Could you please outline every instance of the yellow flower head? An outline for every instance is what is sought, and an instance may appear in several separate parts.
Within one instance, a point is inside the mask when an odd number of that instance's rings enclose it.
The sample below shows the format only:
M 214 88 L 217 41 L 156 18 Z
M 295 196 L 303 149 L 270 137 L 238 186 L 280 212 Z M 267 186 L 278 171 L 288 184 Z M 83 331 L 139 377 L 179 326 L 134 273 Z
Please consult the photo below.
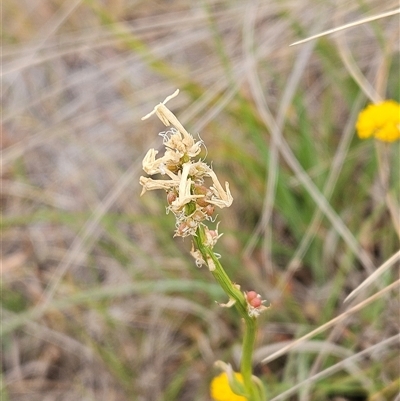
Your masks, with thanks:
M 393 100 L 387 100 L 381 103 L 368 105 L 364 110 L 360 112 L 356 125 L 358 135 L 362 140 L 373 136 L 380 141 L 392 142 L 400 138 L 400 104 Z
M 223 372 L 216 377 L 215 376 L 210 385 L 211 398 L 215 401 L 248 401 L 245 397 L 237 395 L 233 392 L 229 384 L 228 376 L 226 372 Z M 234 372 L 234 378 L 241 383 L 243 383 L 243 379 L 240 373 Z

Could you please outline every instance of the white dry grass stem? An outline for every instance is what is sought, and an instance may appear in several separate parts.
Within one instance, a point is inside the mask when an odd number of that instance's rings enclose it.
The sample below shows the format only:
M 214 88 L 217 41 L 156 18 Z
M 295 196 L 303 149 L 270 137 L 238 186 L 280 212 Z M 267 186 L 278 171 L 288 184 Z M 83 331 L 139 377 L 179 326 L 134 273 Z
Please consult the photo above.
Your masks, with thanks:
M 328 341 L 322 341 L 314 340 L 312 341 L 305 341 L 298 344 L 292 348 L 291 352 L 301 354 L 319 353 L 326 356 L 329 355 L 343 360 L 343 370 L 347 371 L 352 377 L 357 377 L 366 389 L 373 389 L 373 384 L 372 380 L 368 378 L 367 374 L 363 370 L 356 361 L 348 359 L 356 354 L 354 352 L 344 347 Z M 288 345 L 292 342 L 289 341 L 283 341 L 258 348 L 254 355 L 254 362 L 258 363 L 263 359 L 265 354 L 271 354 Z
M 349 301 L 371 284 L 376 282 L 379 277 L 383 274 L 391 267 L 397 263 L 397 268 L 399 267 L 398 263 L 400 260 L 400 250 L 392 256 L 372 273 L 369 277 L 365 280 L 347 296 L 344 302 L 348 302 Z
M 99 227 L 100 222 L 105 213 L 110 209 L 124 190 L 135 181 L 135 177 L 140 173 L 140 164 L 134 163 L 115 184 L 103 201 L 99 202 L 90 219 L 85 224 L 72 243 L 68 252 L 55 270 L 39 304 L 32 313 L 34 315 L 47 308 L 53 297 L 62 279 L 70 267 L 75 264 L 79 264 L 83 255 L 87 254 L 97 239 L 101 234 Z
M 252 252 L 259 235 L 264 232 L 264 265 L 267 271 L 271 272 L 272 266 L 270 258 L 271 253 L 272 227 L 269 223 L 272 215 L 275 199 L 277 180 L 279 156 L 279 150 L 277 138 L 282 136 L 287 112 L 290 106 L 303 73 L 311 56 L 314 45 L 304 47 L 297 57 L 291 74 L 288 79 L 283 92 L 278 111 L 275 124 L 272 115 L 270 117 L 268 127 L 271 133 L 270 152 L 270 160 L 267 168 L 268 174 L 266 182 L 266 189 L 262 214 L 251 238 L 248 242 L 243 253 L 247 258 Z M 257 73 L 257 67 L 256 60 L 253 54 L 254 43 L 254 27 L 256 15 L 259 5 L 257 1 L 248 6 L 244 21 L 243 33 L 244 39 L 244 49 L 243 51 L 246 56 L 246 69 L 253 85 L 261 85 Z M 321 25 L 322 18 L 317 26 Z
M 317 328 L 276 352 L 262 360 L 262 363 L 267 363 L 290 351 L 294 346 L 296 346 L 304 341 L 309 339 L 342 321 L 352 314 L 362 309 L 385 294 L 396 288 L 400 285 L 400 279 L 390 285 L 386 287 L 377 293 L 356 305 L 350 309 L 344 312 L 335 318 Z
M 274 137 L 283 158 L 288 164 L 315 202 L 350 248 L 361 262 L 370 275 L 374 270 L 374 265 L 368 254 L 361 248 L 356 239 L 342 220 L 332 208 L 327 200 L 314 184 L 299 162 L 286 141 L 281 134 L 275 120 L 270 112 L 264 95 L 255 74 L 249 74 L 249 81 L 254 99 L 261 117 L 266 126 Z
M 336 151 L 333 159 L 330 163 L 330 169 L 329 174 L 322 191 L 323 195 L 328 199 L 330 199 L 340 175 L 340 173 L 344 164 L 348 158 L 350 143 L 354 134 L 354 126 L 361 106 L 364 100 L 364 96 L 360 94 L 355 102 L 351 113 L 342 134 L 341 139 Z M 277 287 L 281 289 L 288 283 L 290 278 L 301 265 L 304 256 L 317 232 L 319 226 L 320 226 L 323 216 L 321 209 L 317 209 L 314 214 L 310 223 L 300 243 L 286 268 L 285 274 L 282 277 Z
M 315 383 L 324 378 L 329 377 L 338 372 L 345 369 L 347 364 L 356 362 L 358 360 L 375 352 L 384 352 L 399 344 L 400 338 L 400 333 L 384 340 L 361 351 L 356 354 L 345 359 L 332 366 L 293 386 L 288 390 L 273 398 L 269 401 L 278 401 L 286 399 L 292 395 L 297 393 L 302 387 Z
M 294 42 L 289 46 L 293 46 L 305 43 L 312 40 L 325 36 L 344 30 L 364 24 L 373 21 L 391 16 L 395 15 L 400 13 L 400 8 L 394 10 L 376 15 L 369 17 L 364 18 L 335 28 L 330 29 L 321 33 L 314 35 L 299 41 Z

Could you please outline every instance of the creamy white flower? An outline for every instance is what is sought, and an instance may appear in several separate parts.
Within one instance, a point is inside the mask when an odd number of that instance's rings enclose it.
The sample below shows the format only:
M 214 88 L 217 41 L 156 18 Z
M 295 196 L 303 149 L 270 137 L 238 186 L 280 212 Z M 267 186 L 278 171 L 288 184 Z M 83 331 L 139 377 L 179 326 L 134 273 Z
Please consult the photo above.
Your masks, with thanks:
M 171 127 L 171 130 L 167 132 L 162 134 L 163 138 L 163 144 L 168 148 L 175 151 L 181 157 L 186 155 L 190 158 L 197 156 L 201 152 L 201 148 L 203 144 L 202 139 L 196 142 L 193 137 L 189 134 L 190 138 L 186 138 L 181 132 Z
M 229 183 L 225 182 L 226 191 L 224 190 L 217 177 L 214 171 L 211 168 L 208 172 L 208 174 L 211 178 L 213 182 L 213 186 L 210 189 L 213 191 L 214 195 L 209 202 L 221 208 L 228 207 L 232 204 L 233 198 L 230 192 L 229 187 Z
M 196 266 L 200 268 L 201 267 L 205 264 L 205 262 L 200 251 L 197 248 L 196 250 L 192 241 L 192 247 L 190 253 L 195 260 Z
M 259 317 L 262 312 L 268 309 L 270 308 L 263 305 L 261 305 L 258 307 L 252 307 L 251 305 L 247 305 L 247 312 L 250 317 Z
M 198 198 L 204 197 L 204 195 L 195 195 L 191 194 L 192 180 L 188 177 L 191 165 L 191 161 L 187 163 L 183 164 L 182 171 L 180 175 L 179 191 L 177 199 L 172 202 L 171 206 L 171 210 L 177 212 L 181 210 L 186 204 Z
M 217 223 L 217 226 L 215 230 L 211 230 L 207 227 L 205 227 L 206 240 L 204 244 L 210 248 L 213 248 L 219 239 L 223 234 L 224 233 L 218 234 L 218 227 L 219 223 Z
M 180 163 L 180 158 L 179 154 L 169 149 L 166 150 L 164 156 L 160 158 L 156 159 L 156 155 L 160 152 L 154 149 L 150 149 L 146 154 L 144 158 L 142 163 L 143 169 L 146 173 L 150 175 L 161 174 L 168 174 L 168 171 L 175 170 Z
M 159 189 L 170 190 L 178 187 L 179 186 L 179 182 L 178 181 L 170 180 L 155 180 L 148 177 L 141 176 L 139 180 L 140 184 L 143 186 L 141 194 L 141 196 L 147 191 Z
M 237 301 L 233 298 L 229 298 L 229 301 L 228 302 L 224 304 L 225 303 L 218 303 L 219 306 L 229 308 L 233 306 L 236 302 Z
M 177 133 L 171 135 L 171 138 L 167 141 L 166 145 L 172 149 L 176 149 L 184 153 L 189 155 L 189 157 L 193 157 L 199 154 L 201 150 L 202 141 L 196 142 L 192 136 L 186 130 L 176 117 L 165 105 L 168 101 L 175 97 L 179 94 L 178 88 L 173 94 L 169 96 L 161 103 L 156 106 L 152 111 L 142 118 L 143 121 L 148 118 L 154 114 L 156 114 L 163 123 L 167 126 L 173 125 L 178 131 Z
M 189 223 L 188 219 L 184 219 L 183 221 L 179 223 L 178 219 L 176 225 L 176 230 L 174 236 L 174 237 L 179 236 L 184 238 L 190 235 L 195 235 L 195 234 L 197 227 L 196 223 L 190 222 Z
M 192 163 L 189 173 L 190 176 L 196 177 L 197 180 L 202 181 L 203 181 L 203 177 L 208 175 L 211 170 L 211 168 L 205 163 L 201 161 L 196 162 Z
M 156 156 L 158 153 L 158 151 L 154 149 L 149 149 L 144 158 L 142 162 L 142 166 L 144 171 L 148 174 L 151 175 L 159 173 L 159 167 L 160 161 L 156 160 Z

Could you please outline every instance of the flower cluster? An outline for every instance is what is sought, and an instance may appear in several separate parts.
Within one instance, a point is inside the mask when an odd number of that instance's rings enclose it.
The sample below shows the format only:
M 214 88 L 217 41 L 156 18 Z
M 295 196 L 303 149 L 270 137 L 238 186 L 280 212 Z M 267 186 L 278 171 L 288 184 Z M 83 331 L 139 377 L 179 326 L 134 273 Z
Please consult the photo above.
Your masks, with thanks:
M 212 248 L 220 236 L 217 229 L 212 231 L 205 226 L 204 221 L 211 220 L 216 207 L 222 208 L 231 206 L 233 200 L 229 188 L 229 184 L 225 183 L 224 189 L 212 168 L 199 158 L 195 158 L 200 154 L 203 144 L 202 139 L 196 140 L 186 130 L 176 117 L 165 105 L 171 99 L 178 95 L 179 89 L 174 94 L 166 98 L 165 101 L 156 106 L 152 112 L 141 119 L 144 120 L 155 113 L 166 126 L 172 126 L 169 130 L 161 134 L 165 148 L 163 156 L 156 158 L 158 151 L 154 149 L 150 149 L 145 156 L 143 162 L 143 169 L 148 175 L 153 176 L 159 174 L 165 178 L 140 177 L 140 183 L 143 188 L 141 195 L 150 190 L 159 189 L 165 190 L 168 205 L 167 212 L 172 212 L 176 218 L 176 225 L 175 236 L 185 237 L 190 235 L 194 236 L 200 224 L 204 227 L 206 235 L 206 246 Z M 202 263 L 200 255 L 193 250 L 197 265 Z M 206 186 L 206 181 L 210 181 L 210 186 Z
M 393 100 L 387 100 L 377 104 L 372 104 L 368 106 L 360 112 L 356 125 L 358 135 L 361 139 L 365 139 L 374 136 L 376 139 L 387 142 L 391 142 L 400 139 L 400 104 Z

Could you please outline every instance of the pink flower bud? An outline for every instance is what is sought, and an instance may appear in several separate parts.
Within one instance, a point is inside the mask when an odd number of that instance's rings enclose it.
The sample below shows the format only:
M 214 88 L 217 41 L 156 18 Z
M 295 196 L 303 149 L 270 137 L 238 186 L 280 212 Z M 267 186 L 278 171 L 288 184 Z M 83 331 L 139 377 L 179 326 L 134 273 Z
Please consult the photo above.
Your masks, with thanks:
M 266 301 L 262 300 L 261 295 L 257 293 L 254 291 L 249 291 L 245 294 L 247 305 L 247 311 L 250 317 L 252 317 L 257 318 L 264 310 L 269 309 L 262 304 Z
M 262 300 L 261 299 L 256 297 L 249 301 L 250 305 L 255 308 L 257 308 L 262 304 Z
M 218 233 L 214 230 L 209 230 L 209 233 L 210 235 L 213 239 L 217 237 L 218 235 Z
M 255 291 L 248 291 L 246 295 L 247 299 L 248 302 L 250 303 L 253 299 L 257 298 L 257 294 L 258 295 Z

